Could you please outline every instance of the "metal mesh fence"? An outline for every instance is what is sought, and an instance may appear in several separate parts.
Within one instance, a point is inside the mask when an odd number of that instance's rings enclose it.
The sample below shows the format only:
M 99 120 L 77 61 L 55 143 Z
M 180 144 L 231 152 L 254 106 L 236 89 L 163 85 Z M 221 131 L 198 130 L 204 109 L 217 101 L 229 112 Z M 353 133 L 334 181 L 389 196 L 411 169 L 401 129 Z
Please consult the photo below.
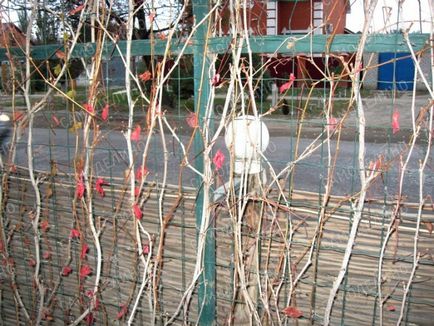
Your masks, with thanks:
M 242 7 L 238 13 L 231 12 L 227 29 L 220 24 L 228 8 L 197 0 L 192 6 L 197 20 L 182 34 L 174 27 L 147 40 L 132 40 L 130 33 L 120 40 L 104 28 L 96 29 L 95 9 L 85 5 L 79 21 L 92 23 L 94 43 L 79 43 L 71 39 L 60 45 L 7 47 L 0 54 L 8 57 L 10 69 L 1 70 L 14 81 L 2 93 L 2 109 L 9 117 L 10 134 L 2 152 L 0 237 L 1 269 L 1 319 L 4 324 L 82 324 L 276 325 L 285 324 L 346 325 L 387 324 L 430 325 L 434 300 L 432 231 L 434 175 L 432 165 L 433 109 L 432 62 L 432 38 L 424 34 L 317 35 L 316 30 L 330 31 L 331 25 L 315 26 L 308 32 L 266 36 L 261 29 L 247 31 Z M 241 130 L 230 127 L 241 121 Z M 259 121 L 257 130 L 247 129 Z M 77 65 L 82 72 L 72 76 Z M 256 15 L 257 5 L 249 12 Z

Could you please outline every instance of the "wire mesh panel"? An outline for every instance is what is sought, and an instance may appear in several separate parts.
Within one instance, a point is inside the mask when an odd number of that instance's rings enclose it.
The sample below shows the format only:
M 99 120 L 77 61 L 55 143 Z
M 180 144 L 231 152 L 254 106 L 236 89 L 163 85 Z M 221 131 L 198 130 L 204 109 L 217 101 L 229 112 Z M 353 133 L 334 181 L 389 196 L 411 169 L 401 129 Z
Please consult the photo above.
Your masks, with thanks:
M 0 318 L 4 324 L 54 324 L 219 325 L 353 325 L 431 325 L 434 301 L 432 224 L 434 220 L 432 197 L 434 186 L 432 162 L 433 117 L 432 34 L 412 33 L 405 29 L 392 33 L 371 33 L 377 1 L 365 1 L 365 24 L 360 34 L 344 34 L 349 1 L 210 2 L 201 0 L 191 3 L 130 1 L 123 5 L 89 1 L 79 4 L 32 0 L 32 9 L 19 1 L 12 3 L 28 25 L 1 24 L 2 91 L 1 140 L 1 213 L 0 217 L 1 291 Z M 397 28 L 405 23 L 398 13 Z

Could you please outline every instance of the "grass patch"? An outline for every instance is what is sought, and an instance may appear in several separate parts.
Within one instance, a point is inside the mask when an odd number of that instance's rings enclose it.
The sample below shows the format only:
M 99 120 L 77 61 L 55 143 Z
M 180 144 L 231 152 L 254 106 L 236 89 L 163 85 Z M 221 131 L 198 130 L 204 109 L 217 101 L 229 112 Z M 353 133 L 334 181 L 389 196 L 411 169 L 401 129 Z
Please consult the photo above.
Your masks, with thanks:
M 296 116 L 303 111 L 306 105 L 306 118 L 311 118 L 320 117 L 324 115 L 327 96 L 325 96 L 324 90 L 314 90 L 309 101 L 304 97 L 294 96 L 301 93 L 301 89 L 294 88 L 286 94 L 293 97 L 281 98 L 274 109 L 273 116 L 286 115 Z M 162 100 L 169 99 L 169 103 L 165 102 L 163 104 L 164 109 L 172 113 L 184 114 L 194 111 L 195 102 L 194 98 L 184 99 L 179 98 L 170 92 L 165 92 Z M 113 109 L 120 112 L 128 112 L 128 101 L 126 91 L 121 88 L 117 89 L 109 90 L 99 102 L 96 109 L 108 102 Z M 333 115 L 338 117 L 348 110 L 349 101 L 346 97 L 335 96 L 338 98 L 333 101 Z M 71 109 L 72 105 L 71 101 L 60 95 L 55 95 L 50 100 L 49 106 L 55 110 L 59 109 L 63 110 L 67 108 Z M 260 113 L 265 113 L 269 111 L 271 107 L 271 100 L 268 98 L 256 100 L 256 107 Z M 88 101 L 87 97 L 88 89 L 84 87 L 78 87 L 74 99 L 77 103 L 82 104 Z M 221 114 L 224 108 L 225 98 L 219 96 L 214 99 L 214 109 L 216 114 Z M 139 90 L 132 90 L 131 93 L 133 100 L 137 100 L 136 107 L 147 108 L 145 100 L 141 98 Z M 24 98 L 19 94 L 15 99 L 15 106 L 25 106 Z M 31 96 L 32 103 L 35 103 L 41 99 L 44 94 L 42 93 Z M 12 106 L 12 98 L 8 101 L 4 101 Z M 225 95 L 224 91 L 219 90 L 220 95 Z M 246 108 L 251 106 L 247 99 Z

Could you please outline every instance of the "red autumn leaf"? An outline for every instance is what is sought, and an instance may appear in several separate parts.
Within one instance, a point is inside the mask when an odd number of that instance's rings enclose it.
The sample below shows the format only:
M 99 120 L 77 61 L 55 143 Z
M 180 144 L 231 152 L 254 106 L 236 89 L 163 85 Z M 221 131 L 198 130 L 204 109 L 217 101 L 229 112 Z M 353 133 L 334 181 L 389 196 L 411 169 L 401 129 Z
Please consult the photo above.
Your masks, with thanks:
M 51 258 L 51 252 L 47 251 L 43 253 L 43 259 L 47 260 Z
M 72 268 L 68 265 L 69 266 L 64 266 L 62 270 L 62 276 L 66 276 L 64 277 L 70 276 L 68 275 L 72 273 Z
M 94 324 L 96 320 L 94 317 L 95 316 L 91 313 L 90 312 L 87 316 L 86 314 L 85 321 L 88 326 L 89 326 Z
M 17 168 L 15 164 L 11 164 L 10 167 L 10 172 L 12 173 L 16 173 L 17 172 Z
M 78 13 L 84 9 L 85 5 L 83 4 L 73 9 L 69 12 L 69 15 L 74 15 Z
M 302 311 L 301 311 L 295 307 L 289 306 L 284 309 L 283 308 L 283 313 L 287 316 L 293 318 L 299 318 L 303 316 L 303 315 Z
M 96 298 L 95 301 L 94 306 L 94 310 L 98 310 L 100 305 L 100 302 L 98 298 Z
M 89 247 L 85 242 L 82 246 L 81 250 L 80 259 L 82 259 L 82 260 L 86 258 L 87 253 L 89 249 Z
M 109 104 L 106 104 L 103 109 L 101 114 L 101 118 L 103 121 L 107 121 L 109 116 Z
M 80 236 L 80 232 L 76 229 L 72 229 L 70 232 L 69 238 L 72 239 L 81 237 Z
M 77 199 L 81 199 L 83 197 L 85 190 L 85 188 L 82 176 L 80 176 L 76 183 L 76 193 Z
M 190 112 L 187 117 L 186 120 L 188 125 L 192 128 L 194 128 L 198 127 L 198 118 L 196 113 Z
M 103 178 L 98 178 L 96 181 L 96 183 L 95 188 L 102 198 L 103 196 L 104 198 L 105 192 L 102 186 L 107 184 Z
M 116 319 L 118 320 L 122 318 L 127 314 L 128 310 L 128 306 L 125 304 L 121 304 L 120 306 L 121 310 L 117 313 Z
M 213 76 L 211 81 L 211 85 L 215 87 L 218 87 L 222 82 L 220 74 L 219 75 L 218 73 Z
M 166 34 L 162 33 L 159 33 L 159 36 L 160 40 L 166 40 L 167 36 L 166 38 Z
M 135 187 L 134 192 L 134 196 L 137 197 L 139 196 L 141 191 L 140 187 Z
M 24 113 L 20 111 L 14 111 L 13 114 L 12 118 L 13 122 L 17 122 L 21 120 L 24 116 Z
M 134 214 L 137 219 L 140 220 L 142 219 L 143 214 L 141 210 L 141 209 L 138 204 L 134 204 L 133 207 Z
M 154 20 L 156 16 L 156 15 L 155 11 L 151 11 L 150 15 L 149 16 L 150 23 L 152 23 Z
M 28 264 L 30 265 L 28 266 L 35 267 L 36 265 L 36 260 L 34 258 L 30 258 Z
M 151 72 L 147 71 L 144 72 L 138 76 L 140 80 L 143 80 L 141 81 L 145 82 L 151 79 L 152 75 Z
M 86 111 L 91 114 L 95 113 L 94 112 L 94 108 L 91 104 L 87 103 L 86 103 L 82 105 L 85 111 Z
M 138 124 L 131 134 L 131 140 L 134 141 L 139 141 L 140 139 L 141 128 Z
M 80 278 L 83 279 L 90 275 L 92 272 L 92 270 L 90 266 L 88 265 L 83 265 L 80 270 Z
M 395 110 L 393 113 L 392 118 L 392 130 L 393 134 L 396 134 L 400 129 L 400 125 L 399 121 L 400 115 L 399 111 Z
M 392 305 L 389 305 L 385 308 L 389 311 L 393 311 L 392 312 L 396 310 L 396 306 Z
M 54 123 L 55 127 L 59 126 L 60 125 L 60 121 L 59 120 L 56 116 L 56 115 L 53 114 L 51 118 L 52 118 L 52 120 Z
M 216 167 L 216 169 L 221 169 L 223 165 L 225 160 L 225 156 L 221 150 L 219 149 L 214 156 L 213 161 L 213 162 Z
M 296 79 L 294 74 L 292 72 L 290 75 L 290 80 L 282 85 L 281 85 L 279 89 L 280 93 L 284 93 L 286 91 L 291 88 L 295 80 Z
M 58 59 L 64 60 L 66 57 L 65 53 L 63 51 L 59 50 L 57 50 L 55 54 Z
M 332 131 L 336 130 L 337 125 L 339 121 L 334 117 L 330 117 L 327 122 L 328 128 L 328 130 L 332 132 Z
M 137 168 L 136 173 L 136 177 L 137 179 L 141 179 L 145 177 L 145 176 L 150 173 L 149 172 L 147 168 L 145 167 L 147 166 L 141 166 Z
M 150 248 L 148 244 L 144 244 L 146 245 L 143 245 L 143 254 L 147 255 L 148 253 L 149 255 L 150 249 Z
M 47 231 L 49 228 L 50 227 L 49 224 L 48 220 L 43 220 L 42 222 L 41 220 L 40 227 L 43 232 L 47 232 Z

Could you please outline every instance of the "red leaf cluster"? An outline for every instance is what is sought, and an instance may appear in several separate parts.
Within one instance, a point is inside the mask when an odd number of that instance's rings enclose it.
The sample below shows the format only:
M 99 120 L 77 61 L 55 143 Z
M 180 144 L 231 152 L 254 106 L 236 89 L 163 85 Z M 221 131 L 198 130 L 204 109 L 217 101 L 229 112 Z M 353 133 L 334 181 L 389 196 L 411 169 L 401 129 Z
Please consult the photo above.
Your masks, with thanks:
M 48 220 L 42 220 L 40 224 L 40 227 L 43 232 L 47 232 L 49 229 L 50 228 Z
M 137 219 L 140 220 L 142 219 L 143 215 L 142 211 L 141 210 L 141 209 L 138 204 L 134 204 L 133 207 L 134 214 Z
M 88 298 L 92 298 L 94 295 L 94 291 L 92 290 L 87 290 L 85 293 L 85 294 Z
M 94 108 L 91 104 L 87 103 L 86 103 L 82 105 L 83 107 L 88 113 L 93 114 L 94 112 Z
M 155 11 L 151 11 L 151 13 L 149 15 L 149 19 L 150 23 L 153 23 L 154 19 L 155 19 L 156 15 Z
M 73 270 L 72 269 L 69 265 L 65 266 L 64 266 L 62 270 L 62 276 L 66 276 L 65 277 L 69 276 L 69 274 L 71 274 Z
M 73 9 L 69 12 L 69 15 L 74 15 L 78 13 L 84 9 L 85 5 L 83 4 L 81 5 L 80 5 L 77 7 Z
M 198 118 L 196 113 L 190 112 L 186 119 L 188 125 L 192 128 L 197 128 L 198 126 Z
M 140 125 L 137 125 L 136 127 L 131 134 L 131 140 L 134 141 L 139 141 L 140 139 L 141 129 Z
M 96 181 L 95 187 L 96 191 L 100 194 L 101 197 L 103 197 L 105 196 L 105 192 L 103 188 L 103 185 L 108 185 L 103 178 L 98 178 Z
M 282 312 L 288 317 L 295 318 L 299 318 L 303 316 L 303 312 L 301 311 L 297 308 L 292 306 L 287 306 L 289 307 L 284 308 Z
M 10 172 L 12 173 L 16 173 L 17 172 L 17 168 L 15 164 L 11 164 L 10 167 Z
M 392 118 L 392 130 L 393 134 L 396 134 L 400 129 L 400 122 L 399 124 L 400 115 L 399 111 L 395 110 L 393 113 Z
M 76 184 L 76 198 L 80 200 L 83 196 L 85 192 L 85 186 L 84 184 L 83 177 L 81 176 L 77 179 Z
M 13 122 L 17 122 L 21 120 L 24 116 L 24 113 L 20 111 L 15 111 L 13 112 L 13 116 L 12 118 Z
M 145 72 L 141 74 L 138 76 L 140 80 L 143 80 L 141 81 L 145 82 L 151 79 L 152 75 L 151 72 L 147 71 L 145 71 Z
M 223 165 L 225 160 L 225 156 L 221 150 L 219 149 L 216 153 L 213 158 L 213 162 L 216 167 L 216 169 L 221 169 Z
M 90 275 L 92 272 L 92 268 L 88 265 L 83 265 L 80 270 L 80 278 L 83 279 Z
M 388 305 L 386 308 L 387 310 L 392 312 L 396 310 L 396 307 L 393 305 Z
M 100 303 L 99 299 L 97 298 L 95 298 L 94 309 L 97 310 L 99 309 Z
M 51 258 L 51 252 L 49 251 L 47 251 L 43 253 L 43 259 L 47 260 Z
M 52 117 L 51 117 L 54 123 L 55 127 L 59 126 L 60 124 L 60 122 L 56 115 L 53 114 Z
M 149 172 L 147 168 L 145 167 L 147 166 L 141 166 L 139 167 L 138 167 L 135 174 L 137 179 L 141 179 L 140 180 L 144 178 Z
M 71 229 L 70 233 L 69 238 L 73 239 L 75 238 L 79 238 L 80 236 L 80 232 L 76 229 Z
M 328 128 L 328 130 L 332 132 L 332 131 L 336 130 L 337 125 L 339 122 L 339 120 L 334 117 L 330 117 L 327 122 Z
M 148 244 L 144 244 L 146 245 L 143 245 L 143 254 L 145 255 L 149 254 L 150 250 L 150 248 Z
M 86 324 L 89 326 L 94 324 L 96 320 L 93 314 L 92 313 L 88 313 L 90 314 L 86 315 L 85 320 Z
M 117 314 L 116 318 L 117 320 L 121 319 L 127 314 L 128 310 L 128 306 L 125 304 L 121 304 L 120 307 L 121 308 L 119 312 Z
M 64 60 L 66 57 L 65 53 L 63 51 L 59 50 L 57 50 L 55 54 L 58 59 Z
M 222 82 L 220 74 L 216 73 L 218 74 L 216 74 L 212 77 L 211 84 L 212 86 L 217 87 L 220 85 L 221 85 Z
M 109 104 L 106 104 L 103 109 L 101 114 L 101 118 L 103 121 L 107 121 L 109 117 Z
M 282 85 L 281 85 L 279 89 L 280 93 L 284 93 L 286 91 L 291 88 L 296 78 L 294 74 L 292 72 L 290 75 L 290 80 Z
M 86 258 L 87 253 L 89 249 L 89 247 L 85 242 L 82 246 L 81 250 L 80 259 L 82 260 Z

